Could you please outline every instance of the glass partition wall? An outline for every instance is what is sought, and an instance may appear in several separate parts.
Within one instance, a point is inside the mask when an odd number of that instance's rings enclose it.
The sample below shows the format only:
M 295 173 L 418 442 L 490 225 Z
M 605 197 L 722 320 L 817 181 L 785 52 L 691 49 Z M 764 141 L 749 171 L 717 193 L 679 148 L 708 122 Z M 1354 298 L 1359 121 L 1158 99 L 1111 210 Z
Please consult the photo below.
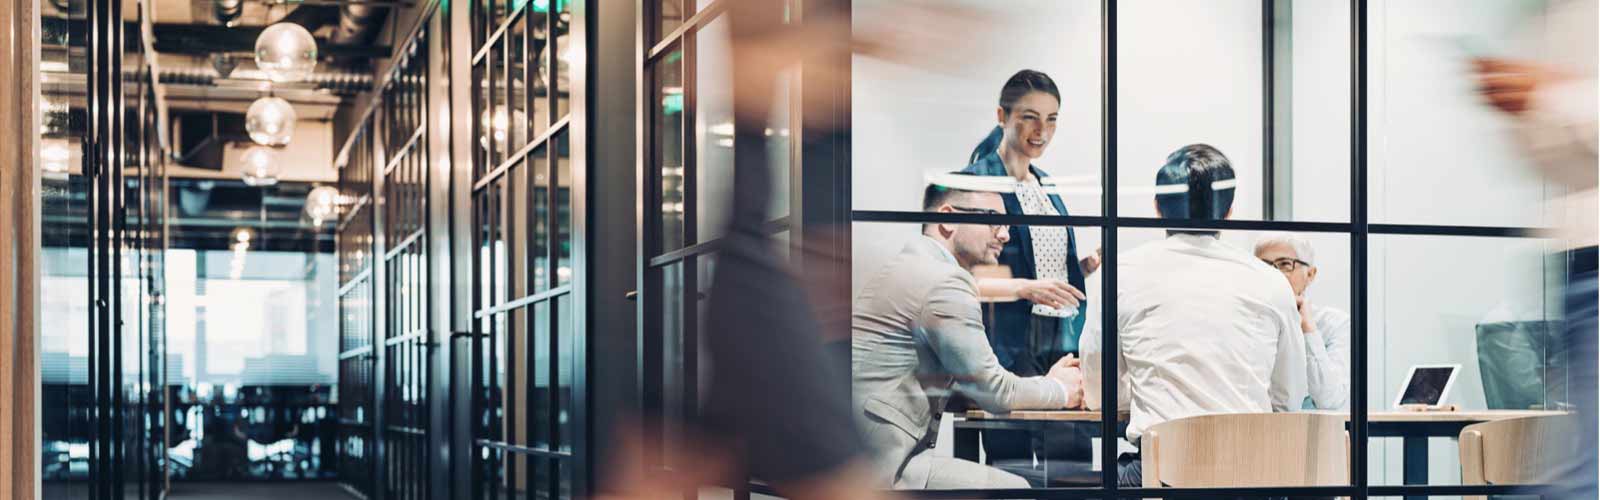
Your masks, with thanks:
M 1303 435 L 1277 443 L 1323 475 L 1303 481 L 1224 479 L 1199 488 L 1165 481 L 1118 485 L 1119 461 L 1152 459 L 1130 440 L 1128 416 L 1111 403 L 1138 390 L 1107 376 L 1088 381 L 1099 404 L 1052 414 L 985 413 L 962 401 L 945 409 L 938 430 L 912 429 L 931 457 L 980 463 L 1017 479 L 996 487 L 907 486 L 925 498 L 1248 496 L 1414 496 L 1507 493 L 1516 486 L 1473 484 L 1464 478 L 1456 439 L 1466 425 L 1510 415 L 1558 415 L 1570 409 L 1562 346 L 1554 338 L 1564 266 L 1551 257 L 1568 244 L 1545 232 L 1563 216 L 1542 204 L 1563 194 L 1517 149 L 1508 120 L 1482 103 L 1474 88 L 1467 45 L 1488 44 L 1536 53 L 1539 45 L 1517 46 L 1518 19 L 1532 25 L 1552 10 L 1545 3 L 1243 0 L 1093 0 L 990 3 L 950 0 L 915 6 L 875 0 L 853 0 L 847 8 L 858 50 L 848 63 L 851 128 L 845 145 L 805 151 L 849 154 L 842 219 L 851 221 L 851 295 L 857 295 L 931 224 L 1009 226 L 1008 234 L 1062 234 L 1078 258 L 1100 255 L 1096 267 L 1072 278 L 1086 306 L 1058 321 L 997 322 L 1016 297 L 980 297 L 985 334 L 1001 365 L 1022 375 L 1041 375 L 1062 354 L 1084 355 L 1085 335 L 1101 346 L 1125 346 L 1140 333 L 1124 322 L 1138 305 L 1114 293 L 1145 282 L 1151 260 L 1166 241 L 1208 231 L 1265 284 L 1295 291 L 1291 342 L 1330 334 L 1297 352 L 1309 382 L 1302 399 L 1281 405 L 1329 424 L 1339 439 Z M 721 135 L 733 135 L 720 121 L 726 2 L 645 1 L 640 31 L 641 89 L 641 324 L 646 407 L 663 414 L 652 453 L 681 446 L 682 422 L 695 414 L 705 370 L 698 345 L 701 303 L 715 255 L 715 222 L 726 204 L 714 204 Z M 1063 201 L 1051 212 L 921 211 L 925 185 L 984 159 L 973 150 L 1008 115 L 996 110 L 1003 83 L 1022 68 L 1046 73 L 1059 96 L 1032 176 Z M 1235 175 L 1213 189 L 1234 192 L 1226 219 L 1161 218 L 1155 198 L 1170 191 L 1155 179 L 1171 154 L 1189 144 L 1208 144 L 1226 155 Z M 1428 424 L 1394 404 L 1413 366 L 1460 365 L 1447 398 L 1458 410 Z M 974 268 L 979 280 L 1016 278 L 1016 266 Z M 1095 373 L 1133 366 L 1120 356 L 1094 356 Z M 813 96 L 780 93 L 776 103 L 803 108 Z M 1052 359 L 1029 362 L 1008 349 L 1011 341 L 1025 342 L 1024 354 Z M 651 454 L 645 463 L 669 471 L 668 454 Z M 961 26 L 956 35 L 906 26 Z M 769 491 L 756 477 L 737 494 Z M 1201 296 L 1221 285 L 1209 281 L 1188 289 Z M 787 8 L 801 14 L 820 2 L 800 2 Z M 1292 257 L 1270 254 L 1278 246 L 1298 250 Z
M 42 227 L 39 269 L 40 338 L 39 473 L 42 498 L 161 498 L 167 490 L 165 450 L 167 405 L 164 312 L 167 193 L 166 160 L 158 90 L 149 59 L 148 39 L 138 27 L 149 22 L 147 2 L 45 2 L 29 12 L 39 17 L 40 205 Z
M 370 498 L 414 498 L 432 495 L 434 479 L 430 432 L 434 431 L 432 406 L 436 359 L 434 319 L 434 291 L 431 286 L 430 233 L 444 230 L 428 222 L 433 202 L 432 136 L 429 75 L 435 75 L 428 26 L 437 10 L 425 10 L 392 57 L 376 94 L 362 105 L 362 116 L 340 152 L 338 245 L 340 324 L 339 385 L 340 481 Z
M 526 2 L 483 0 L 470 5 L 470 123 L 459 123 L 455 141 L 468 141 L 471 154 L 467 186 L 470 210 L 462 216 L 472 270 L 463 280 L 471 285 L 469 354 L 455 359 L 466 361 L 470 376 L 461 383 L 469 402 L 470 498 L 568 498 L 583 494 L 586 482 L 584 369 L 582 232 L 584 151 L 584 116 L 572 103 L 581 102 L 585 46 L 582 4 L 564 0 Z

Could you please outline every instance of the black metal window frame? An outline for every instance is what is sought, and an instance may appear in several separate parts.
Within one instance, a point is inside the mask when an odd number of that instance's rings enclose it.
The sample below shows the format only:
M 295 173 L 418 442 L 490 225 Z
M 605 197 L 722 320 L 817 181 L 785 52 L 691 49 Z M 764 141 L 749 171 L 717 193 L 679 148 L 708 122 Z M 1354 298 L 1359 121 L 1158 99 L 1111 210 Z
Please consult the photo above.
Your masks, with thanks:
M 459 124 L 472 152 L 470 182 L 465 187 L 470 203 L 467 230 L 456 236 L 470 239 L 471 282 L 470 411 L 470 498 L 568 498 L 586 491 L 587 471 L 584 457 L 587 417 L 583 384 L 585 375 L 581 262 L 583 194 L 579 137 L 583 126 L 579 66 L 584 49 L 581 14 L 571 0 L 478 0 L 470 3 L 470 123 Z
M 1434 236 L 1492 238 L 1535 238 L 1551 234 L 1547 228 L 1523 227 L 1371 223 L 1368 214 L 1367 115 L 1368 1 L 1350 0 L 1350 85 L 1351 140 L 1350 211 L 1349 222 L 1317 222 L 1273 220 L 1274 111 L 1272 26 L 1276 15 L 1273 0 L 1263 0 L 1263 110 L 1264 220 L 1201 221 L 1119 216 L 1116 196 L 1102 196 L 1100 216 L 1043 216 L 853 210 L 846 195 L 838 220 L 847 222 L 1000 224 L 1100 228 L 1103 249 L 1102 289 L 1115 290 L 1119 228 L 1310 232 L 1349 235 L 1351 258 L 1351 316 L 1352 328 L 1350 456 L 1351 484 L 1327 487 L 1176 488 L 1126 488 L 1117 486 L 1117 467 L 1102 467 L 1099 487 L 896 491 L 917 498 L 1104 498 L 1252 496 L 1343 496 L 1360 499 L 1375 496 L 1483 495 L 1525 493 L 1530 485 L 1371 485 L 1368 480 L 1369 413 L 1367 364 L 1368 296 L 1367 287 L 1369 236 Z M 653 118 L 641 118 L 639 203 L 644 216 L 640 223 L 640 253 L 648 269 L 671 264 L 715 248 L 711 245 L 690 245 L 669 253 L 660 249 L 659 211 L 661 183 L 660 160 L 654 154 L 657 140 Z M 660 2 L 643 0 L 639 24 L 641 82 L 638 96 L 642 113 L 655 105 L 652 64 L 692 40 L 692 34 L 713 19 L 726 5 L 720 0 L 686 17 L 669 33 L 661 33 Z M 1117 122 L 1117 0 L 1101 0 L 1102 55 L 1102 184 L 1104 193 L 1118 193 Z M 662 364 L 651 356 L 662 352 L 661 338 L 650 334 L 649 320 L 660 317 L 660 305 L 647 297 L 661 294 L 659 274 L 641 270 L 641 370 L 646 374 L 661 374 Z M 1116 301 L 1104 301 L 1101 345 L 1117 345 Z M 692 55 L 684 56 L 684 112 L 694 113 Z M 1102 436 L 1117 435 L 1116 407 L 1112 404 L 1101 410 Z M 776 494 L 767 484 L 756 481 L 735 489 L 736 497 L 747 498 L 750 493 Z M 1117 401 L 1116 377 L 1104 377 L 1101 388 L 1105 401 Z M 1117 447 L 1101 446 L 1100 464 L 1117 464 Z M 661 398 L 661 388 L 644 385 L 646 408 Z M 1104 356 L 1101 373 L 1116 373 L 1116 356 Z M 684 144 L 684 166 L 693 164 L 693 144 Z M 662 436 L 662 428 L 647 429 L 647 436 Z M 686 172 L 687 191 L 693 191 L 692 177 Z M 846 179 L 850 177 L 848 161 L 843 161 Z M 691 125 L 693 114 L 686 114 L 683 120 Z M 653 441 L 658 451 L 664 440 Z

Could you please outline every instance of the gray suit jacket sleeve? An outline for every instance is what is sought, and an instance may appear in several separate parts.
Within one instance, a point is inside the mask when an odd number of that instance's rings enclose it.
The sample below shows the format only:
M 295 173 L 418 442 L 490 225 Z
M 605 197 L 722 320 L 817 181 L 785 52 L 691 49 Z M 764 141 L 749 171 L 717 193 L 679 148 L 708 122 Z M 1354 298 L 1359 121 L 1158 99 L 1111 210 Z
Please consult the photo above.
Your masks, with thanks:
M 966 276 L 953 276 L 942 280 L 931 289 L 920 319 L 927 342 L 942 365 L 954 378 L 954 389 L 970 398 L 984 410 L 996 413 L 1027 409 L 1058 409 L 1066 406 L 1066 388 L 1055 381 L 1042 377 L 1020 377 L 1002 368 L 987 339 L 974 283 Z

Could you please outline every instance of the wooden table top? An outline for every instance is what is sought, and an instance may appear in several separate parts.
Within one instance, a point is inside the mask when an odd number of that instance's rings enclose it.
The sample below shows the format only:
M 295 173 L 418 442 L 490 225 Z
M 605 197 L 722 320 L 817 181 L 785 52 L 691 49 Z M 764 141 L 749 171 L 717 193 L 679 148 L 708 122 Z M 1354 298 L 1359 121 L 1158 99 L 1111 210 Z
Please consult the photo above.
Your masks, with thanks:
M 1368 419 L 1372 422 L 1481 422 L 1520 417 L 1564 415 L 1568 412 L 1549 410 L 1480 410 L 1458 411 L 1397 411 L 1387 410 L 1369 412 Z M 1026 410 L 1000 414 L 995 414 L 979 410 L 970 410 L 965 413 L 966 418 L 972 420 L 1053 421 L 1100 421 L 1101 412 L 1097 411 L 1051 410 Z M 1127 421 L 1128 413 L 1123 411 L 1119 416 L 1119 420 Z M 1318 413 L 1349 415 L 1343 412 L 1322 411 Z

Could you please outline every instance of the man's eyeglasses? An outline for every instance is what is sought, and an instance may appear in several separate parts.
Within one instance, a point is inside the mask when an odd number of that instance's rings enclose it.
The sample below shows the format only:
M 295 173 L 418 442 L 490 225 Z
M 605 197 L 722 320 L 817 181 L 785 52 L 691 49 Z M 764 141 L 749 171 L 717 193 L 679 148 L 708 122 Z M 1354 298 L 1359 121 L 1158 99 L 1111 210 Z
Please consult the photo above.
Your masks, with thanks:
M 1262 261 L 1285 273 L 1293 272 L 1302 266 L 1311 267 L 1310 263 L 1298 259 L 1286 257 L 1270 261 L 1262 258 Z
M 953 205 L 948 205 L 952 209 L 960 212 L 993 215 L 1001 215 L 1002 212 L 992 209 L 984 208 L 968 207 Z M 1008 224 L 985 224 L 997 231 L 1010 228 Z

